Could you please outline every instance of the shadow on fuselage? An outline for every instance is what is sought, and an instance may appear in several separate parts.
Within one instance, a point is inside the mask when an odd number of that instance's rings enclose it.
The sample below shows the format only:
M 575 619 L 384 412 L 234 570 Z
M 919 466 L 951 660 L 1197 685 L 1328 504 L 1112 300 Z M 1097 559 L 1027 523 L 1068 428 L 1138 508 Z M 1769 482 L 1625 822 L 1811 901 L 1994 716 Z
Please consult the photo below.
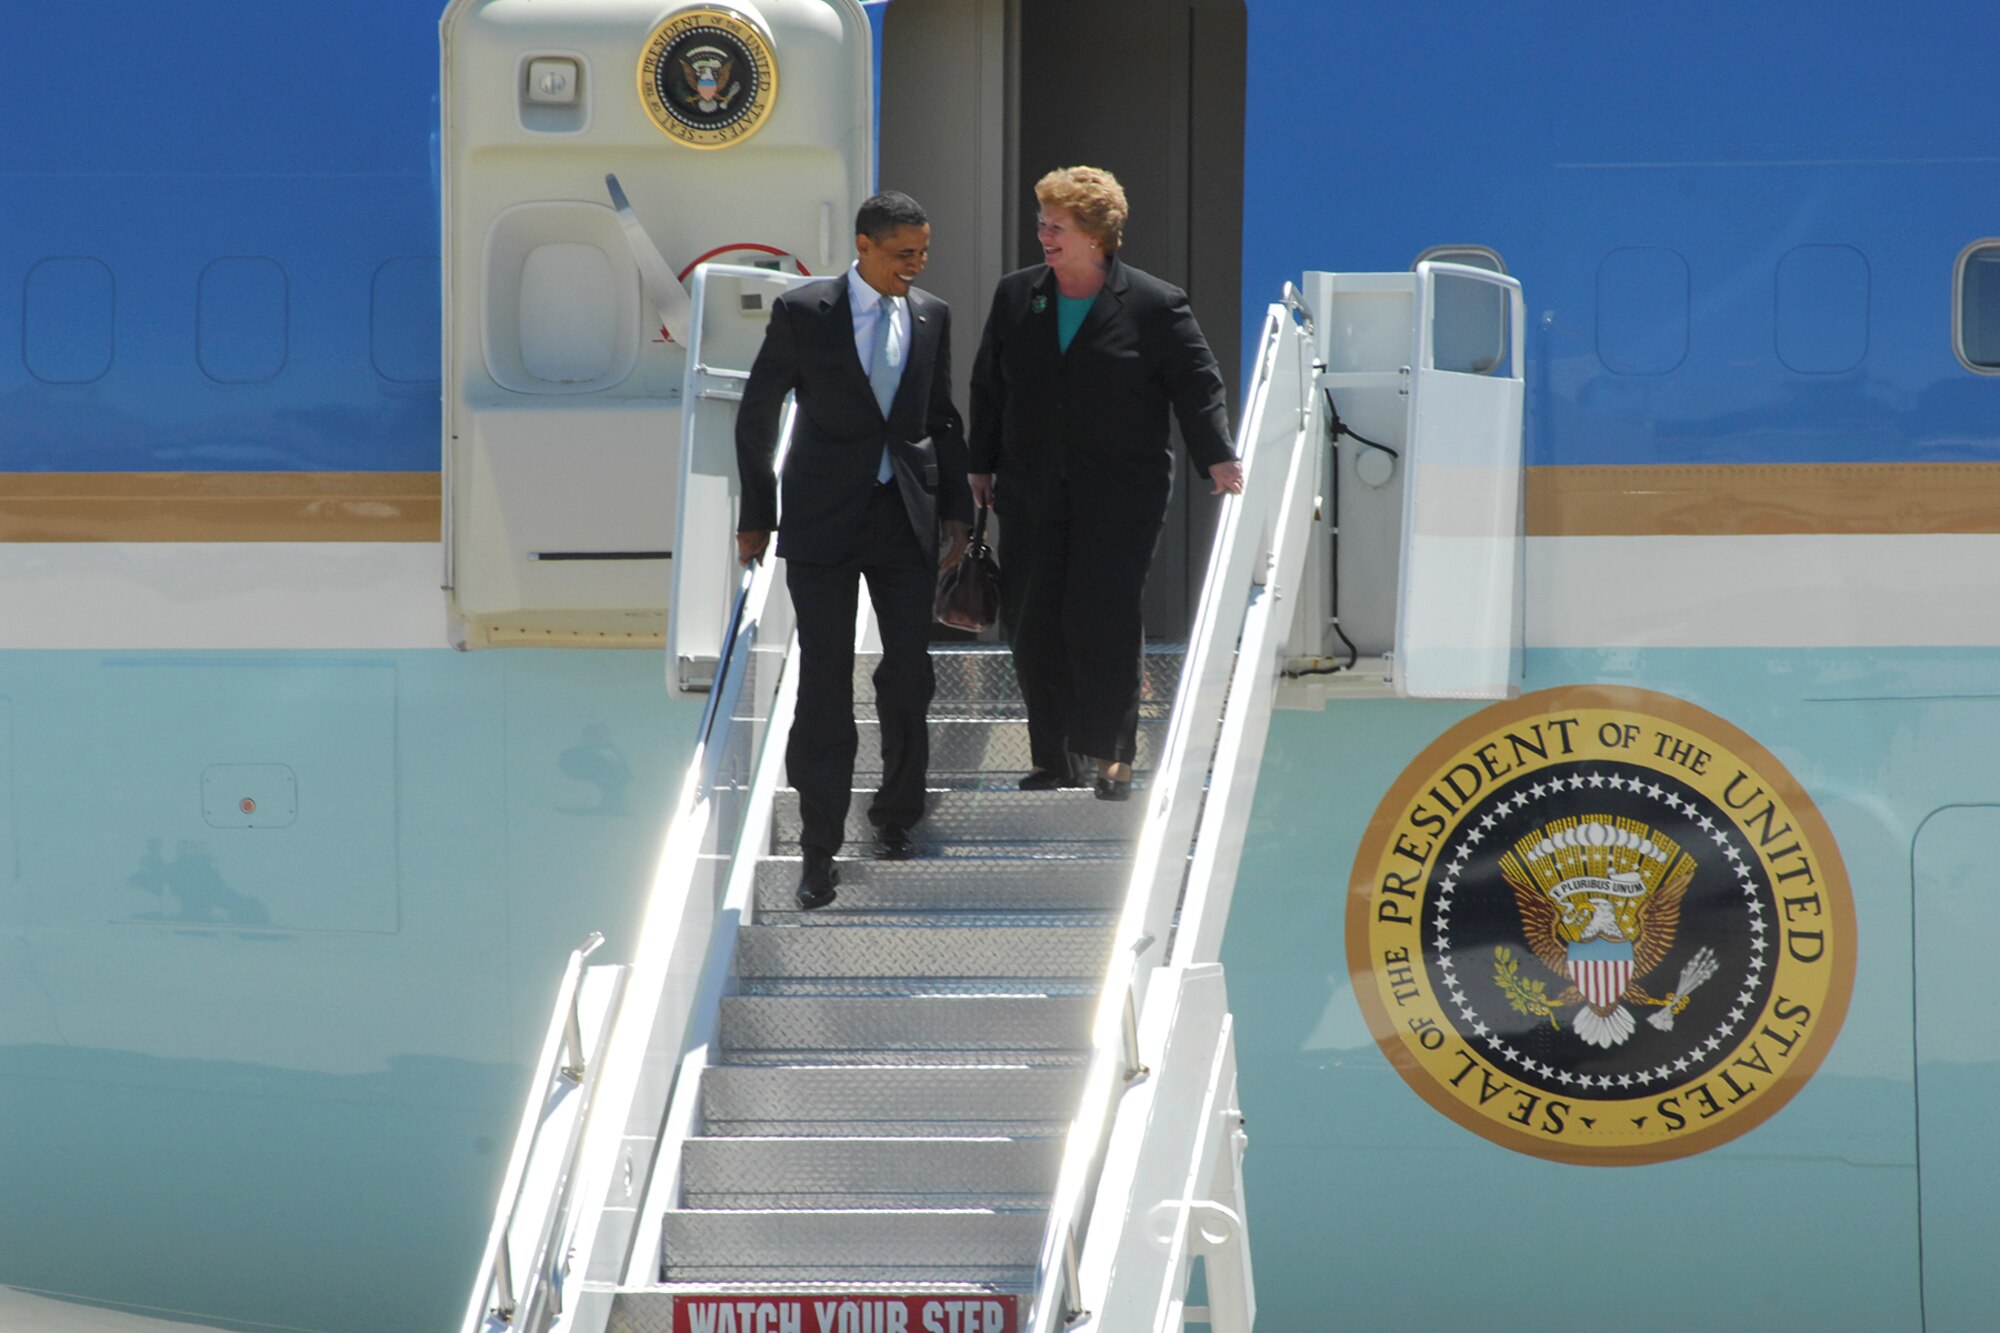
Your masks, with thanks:
M 179 840 L 171 862 L 162 856 L 163 839 L 151 838 L 137 870 L 127 878 L 129 882 L 162 900 L 162 911 L 133 913 L 133 919 L 248 926 L 269 926 L 271 917 L 264 903 L 235 890 L 224 879 L 209 849 L 199 841 Z

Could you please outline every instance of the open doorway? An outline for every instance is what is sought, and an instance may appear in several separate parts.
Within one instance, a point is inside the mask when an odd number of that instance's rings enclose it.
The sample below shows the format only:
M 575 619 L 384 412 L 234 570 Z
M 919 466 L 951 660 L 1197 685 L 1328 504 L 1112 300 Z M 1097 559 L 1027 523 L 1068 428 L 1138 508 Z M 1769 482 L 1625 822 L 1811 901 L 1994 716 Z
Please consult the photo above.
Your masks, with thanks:
M 1232 421 L 1238 416 L 1246 16 L 1242 0 L 1092 0 L 901 0 L 884 11 L 879 182 L 921 199 L 933 219 L 932 261 L 922 284 L 954 306 L 954 383 L 964 408 L 970 365 L 993 286 L 1005 272 L 1038 262 L 1031 183 L 1053 167 L 1086 163 L 1109 168 L 1125 186 L 1131 207 L 1123 254 L 1127 262 L 1185 288 L 1228 384 Z M 1146 596 L 1146 632 L 1158 639 L 1184 639 L 1198 592 L 1218 507 L 1203 485 L 1191 487 L 1183 453 Z

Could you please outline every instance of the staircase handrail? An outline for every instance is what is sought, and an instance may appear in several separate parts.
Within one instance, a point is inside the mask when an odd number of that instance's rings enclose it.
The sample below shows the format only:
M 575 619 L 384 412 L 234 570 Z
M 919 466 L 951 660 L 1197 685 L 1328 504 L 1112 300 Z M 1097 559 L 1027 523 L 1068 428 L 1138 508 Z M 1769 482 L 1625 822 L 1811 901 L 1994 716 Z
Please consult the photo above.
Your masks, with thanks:
M 1245 1140 L 1238 1101 L 1233 1026 L 1221 963 L 1171 962 L 1159 969 L 1141 1025 L 1141 1048 L 1153 1072 L 1120 1099 L 1098 1184 L 1089 1237 L 1079 1264 L 1079 1288 L 1094 1330 L 1178 1330 L 1174 1312 L 1186 1290 L 1188 1269 L 1196 1253 L 1204 1257 L 1209 1300 L 1204 1320 L 1215 1333 L 1248 1333 L 1254 1318 L 1254 1293 L 1240 1179 L 1240 1157 Z
M 672 1090 L 671 1067 L 664 1087 L 643 1088 L 645 1046 L 663 1032 L 678 1050 L 678 1036 L 692 1015 L 674 1012 L 675 1001 L 691 998 L 669 983 L 680 942 L 695 937 L 705 946 L 708 931 L 693 929 L 687 917 L 700 908 L 696 874 L 705 846 L 734 846 L 733 831 L 717 826 L 715 795 L 723 780 L 744 693 L 753 683 L 748 668 L 763 625 L 772 618 L 784 620 L 779 642 L 789 638 L 789 600 L 779 593 L 776 617 L 764 613 L 772 605 L 773 561 L 745 571 L 732 609 L 727 652 L 699 722 L 695 752 L 673 808 L 637 953 L 610 1021 L 611 1033 L 594 1070 L 593 1115 L 572 1140 L 556 1178 L 568 1187 L 543 1200 L 538 1231 L 551 1239 L 572 1233 L 571 1206 L 608 1185 L 619 1144 L 629 1124 L 661 1119 Z M 489 1243 L 466 1333 L 495 1333 L 514 1324 L 517 1308 L 547 1307 L 547 1289 L 557 1275 L 549 1265 L 538 1265 L 524 1279 L 506 1270 L 506 1236 L 523 1208 L 524 1173 L 510 1165 L 494 1229 L 501 1243 Z M 522 1127 L 529 1143 L 516 1148 L 517 1156 L 542 1135 L 556 1105 L 552 1100 L 531 1095 Z M 549 1027 L 559 1041 L 566 1029 L 572 988 L 567 974 Z M 753 727 L 760 712 L 753 701 Z M 593 950 L 603 938 L 593 933 Z
M 1279 400 L 1293 390 L 1303 405 L 1288 421 L 1265 414 L 1261 434 L 1290 429 L 1290 451 L 1266 453 L 1276 482 L 1260 494 L 1270 505 L 1237 539 L 1259 554 L 1238 637 L 1169 954 L 1140 1011 L 1139 1057 L 1158 1071 L 1149 1085 L 1120 1100 L 1109 1131 L 1079 1266 L 1080 1302 L 1104 1313 L 1100 1329 L 1166 1328 L 1194 1252 L 1209 1260 L 1210 1323 L 1217 1333 L 1247 1332 L 1255 1315 L 1238 1176 L 1242 1129 L 1234 1098 L 1234 1055 L 1225 999 L 1186 1007 L 1188 978 L 1221 989 L 1220 949 L 1250 818 L 1288 632 L 1298 603 L 1318 487 L 1320 422 L 1305 348 L 1311 334 L 1287 323 L 1280 331 L 1298 354 L 1279 353 L 1270 393 Z M 1190 1088 L 1204 1090 L 1191 1111 L 1184 1095 Z M 1130 1228 L 1143 1217 L 1146 1233 L 1135 1237 Z M 1213 1010 L 1223 1013 L 1217 1040 Z
M 779 662 L 792 634 L 793 617 L 781 561 L 769 557 L 742 571 L 722 655 L 703 714 L 698 739 L 661 851 L 627 983 L 612 1027 L 600 1113 L 587 1128 L 577 1161 L 591 1184 L 578 1195 L 604 1203 L 613 1188 L 644 1199 L 657 1158 L 620 1160 L 629 1141 L 653 1141 L 666 1118 L 682 1068 L 682 1043 L 697 1015 L 724 888 L 729 881 L 745 811 L 742 800 L 721 799 L 747 787 L 767 731 L 779 682 Z M 644 1228 L 630 1209 L 603 1207 L 595 1234 L 576 1236 L 576 1257 L 590 1286 L 615 1287 L 632 1261 L 631 1247 Z M 795 410 L 788 405 L 781 425 L 778 462 L 788 450 Z M 587 1329 L 597 1323 L 586 1316 L 570 1326 Z
M 1272 401 L 1272 385 L 1281 370 L 1297 370 L 1303 386 L 1311 350 L 1284 306 L 1272 306 L 1263 325 L 1237 443 L 1244 481 L 1242 494 L 1223 507 L 1164 746 L 1147 795 L 1147 811 L 1092 1030 L 1093 1042 L 1079 1114 L 1070 1126 L 1039 1259 L 1028 1330 L 1054 1333 L 1085 1313 L 1081 1303 L 1080 1257 L 1108 1137 L 1123 1089 L 1147 1075 L 1140 1048 L 1139 1024 L 1152 974 L 1169 959 L 1172 925 L 1201 818 L 1206 783 L 1222 722 L 1239 636 L 1268 569 L 1272 518 L 1295 492 L 1299 447 L 1312 406 L 1302 386 L 1296 402 Z M 1267 412 L 1290 413 L 1285 451 L 1260 443 Z M 1302 364 L 1280 367 L 1280 356 L 1296 353 Z M 1183 964 L 1208 960 L 1186 957 L 1184 949 L 1172 959 Z
M 464 1325 L 468 1332 L 512 1325 L 522 1308 L 542 1306 L 547 1300 L 550 1260 L 562 1214 L 554 1198 L 533 1218 L 526 1287 L 518 1291 L 513 1261 L 513 1234 L 520 1220 L 531 1164 L 563 1110 L 572 1138 L 559 1151 L 563 1158 L 571 1157 L 585 1110 L 601 1073 L 602 1061 L 590 1059 L 581 1033 L 580 1010 L 588 957 L 604 943 L 603 935 L 593 931 L 569 956 L 536 1062 L 531 1092 L 515 1136 L 479 1269 L 480 1275 Z M 574 1177 L 563 1169 L 552 1193 L 559 1197 L 566 1195 Z
M 599 1209 L 599 1226 L 590 1234 L 579 1234 L 578 1200 L 601 1204 L 615 1181 L 625 1179 L 619 1160 L 627 1136 L 656 1133 L 672 1097 L 679 1061 L 647 1058 L 657 1050 L 679 1055 L 681 1039 L 693 1017 L 722 885 L 726 883 L 743 813 L 740 803 L 716 799 L 721 789 L 746 783 L 764 737 L 778 685 L 778 660 L 753 673 L 759 655 L 781 657 L 792 634 L 792 607 L 784 586 L 783 562 L 768 556 L 740 572 L 719 660 L 698 727 L 695 747 L 671 813 L 632 960 L 611 1014 L 588 1118 L 572 1140 L 556 1175 L 562 1188 L 542 1201 L 542 1231 L 563 1241 L 551 1247 L 593 1279 L 617 1280 L 636 1230 L 630 1212 Z M 477 1283 L 465 1333 L 479 1333 L 492 1306 L 496 1259 L 490 1244 Z M 691 280 L 698 327 L 710 271 L 721 277 L 772 276 L 737 266 L 702 265 Z M 555 1271 L 531 1273 L 515 1304 L 558 1311 L 542 1302 Z M 527 1203 L 511 1170 L 495 1231 Z M 775 465 L 781 469 L 791 441 L 797 406 L 788 401 L 781 419 Z M 741 373 L 700 364 L 698 345 L 690 350 L 691 376 L 739 381 Z M 642 1197 L 651 1160 L 628 1166 L 636 1192 Z M 542 1099 L 531 1095 L 523 1120 L 546 1118 Z M 568 1022 L 560 1001 L 551 1024 Z

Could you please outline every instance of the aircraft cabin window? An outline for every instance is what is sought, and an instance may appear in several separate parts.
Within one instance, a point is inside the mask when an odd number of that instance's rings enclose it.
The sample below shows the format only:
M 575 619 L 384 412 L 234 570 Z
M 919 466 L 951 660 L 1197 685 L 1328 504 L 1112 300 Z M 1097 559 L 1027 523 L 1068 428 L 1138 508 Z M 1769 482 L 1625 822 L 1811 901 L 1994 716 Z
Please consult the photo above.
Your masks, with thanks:
M 1988 238 L 1968 246 L 1958 257 L 1954 288 L 1954 343 L 1957 356 L 1969 369 L 1982 374 L 2000 374 L 2000 239 Z
M 1433 350 L 1438 369 L 1489 376 L 1503 367 L 1507 357 L 1507 299 L 1501 288 L 1465 279 L 1440 282 Z M 1450 245 L 1429 247 L 1412 263 L 1434 262 L 1451 263 L 1503 274 L 1508 270 L 1496 251 L 1484 246 Z

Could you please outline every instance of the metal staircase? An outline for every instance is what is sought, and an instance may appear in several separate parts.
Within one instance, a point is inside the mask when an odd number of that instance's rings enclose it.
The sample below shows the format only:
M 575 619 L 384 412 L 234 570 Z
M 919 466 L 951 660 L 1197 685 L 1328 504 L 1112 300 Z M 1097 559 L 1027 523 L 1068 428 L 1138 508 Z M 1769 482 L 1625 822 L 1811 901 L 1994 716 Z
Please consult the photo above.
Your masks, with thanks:
M 1255 1317 L 1240 1188 L 1241 1127 L 1219 946 L 1252 797 L 1316 487 L 1309 331 L 1276 306 L 1267 319 L 1241 438 L 1247 491 L 1225 509 L 1188 649 L 1147 654 L 1137 787 L 1129 803 L 1098 802 L 1089 790 L 1019 793 L 1028 748 L 1008 656 L 983 646 L 938 650 L 929 814 L 915 831 L 923 857 L 893 864 L 866 860 L 865 793 L 855 801 L 837 903 L 811 915 L 795 911 L 797 800 L 782 781 L 782 750 L 796 691 L 781 561 L 747 578 L 722 643 L 699 751 L 673 816 L 645 928 L 608 1031 L 586 1025 L 588 1125 L 548 1133 L 531 1105 L 465 1325 L 468 1333 L 523 1329 L 1013 1333 L 1170 1328 L 1199 1317 L 1225 1333 L 1246 1333 Z M 1207 1258 L 1209 1308 L 1182 1305 L 1195 1256 Z M 872 787 L 878 750 L 864 716 L 856 787 Z M 732 372 L 703 365 L 698 343 L 690 362 L 720 399 Z
M 830 909 L 800 914 L 791 900 L 799 869 L 795 794 L 780 792 L 769 845 L 755 869 L 755 917 L 736 943 L 737 993 L 723 999 L 716 1055 L 701 1076 L 696 1132 L 681 1145 L 679 1199 L 663 1222 L 660 1288 L 621 1296 L 611 1325 L 640 1327 L 650 1306 L 726 1284 L 809 1284 L 818 1291 L 866 1292 L 885 1283 L 923 1283 L 929 1293 L 1024 1297 L 1030 1293 L 1067 1127 L 1081 1094 L 1092 1017 L 1143 806 L 1099 802 L 1088 789 L 1022 794 L 1013 782 L 1027 768 L 1025 722 L 1005 651 L 974 648 L 938 652 L 931 803 L 918 832 L 923 857 L 902 863 L 842 858 L 840 897 Z M 1178 672 L 1179 654 L 1149 654 L 1142 708 L 1157 734 Z M 857 792 L 848 852 L 867 845 L 866 792 Z

